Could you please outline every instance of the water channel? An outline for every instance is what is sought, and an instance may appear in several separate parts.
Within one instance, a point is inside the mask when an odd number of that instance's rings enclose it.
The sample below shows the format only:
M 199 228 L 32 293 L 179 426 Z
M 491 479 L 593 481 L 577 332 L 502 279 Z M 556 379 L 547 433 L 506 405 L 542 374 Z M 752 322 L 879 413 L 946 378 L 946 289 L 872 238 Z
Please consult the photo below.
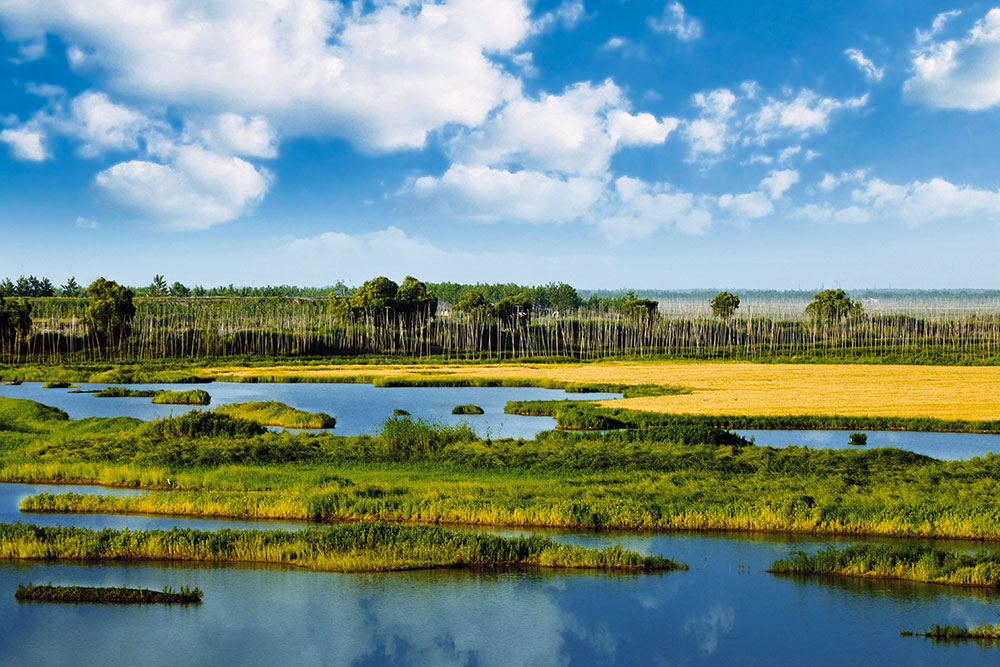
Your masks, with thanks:
M 95 564 L 0 561 L 0 664 L 100 665 L 169 664 L 214 665 L 371 665 L 771 664 L 996 664 L 999 647 L 974 642 L 944 643 L 898 635 L 901 628 L 919 629 L 934 623 L 995 622 L 1000 594 L 992 591 L 886 581 L 777 577 L 764 571 L 775 560 L 798 548 L 812 550 L 830 542 L 810 537 L 728 534 L 625 534 L 546 531 L 557 539 L 592 546 L 617 544 L 646 553 L 661 553 L 686 561 L 692 568 L 686 572 L 617 575 L 585 571 L 487 571 L 441 570 L 355 575 L 308 572 L 284 567 L 244 566 L 207 567 L 182 564 Z M 186 607 L 148 605 L 132 606 L 17 603 L 12 596 L 16 584 L 24 582 L 133 587 L 198 586 L 206 593 L 203 605 Z M 95 527 L 258 526 L 262 524 L 166 518 L 17 514 L 19 498 L 42 491 L 136 493 L 81 487 L 4 484 L 0 486 L 0 519 Z M 982 548 L 980 544 L 947 542 L 953 548 Z M 265 524 L 295 528 L 304 524 Z

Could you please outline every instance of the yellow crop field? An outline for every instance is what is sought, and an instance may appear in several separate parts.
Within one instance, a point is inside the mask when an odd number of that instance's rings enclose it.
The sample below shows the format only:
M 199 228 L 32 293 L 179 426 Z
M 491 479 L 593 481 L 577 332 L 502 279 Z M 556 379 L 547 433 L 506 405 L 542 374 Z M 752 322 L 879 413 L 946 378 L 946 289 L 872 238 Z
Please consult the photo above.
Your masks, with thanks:
M 201 371 L 216 377 L 265 376 L 330 378 L 366 376 L 414 379 L 471 378 L 553 380 L 565 382 L 680 385 L 693 389 L 692 394 L 624 399 L 603 404 L 655 412 L 762 415 L 819 414 L 829 415 L 922 417 L 977 420 L 1000 419 L 1000 367 L 782 364 L 765 364 L 710 362 L 606 362 L 579 364 L 420 365 L 282 366 L 263 368 L 220 368 Z

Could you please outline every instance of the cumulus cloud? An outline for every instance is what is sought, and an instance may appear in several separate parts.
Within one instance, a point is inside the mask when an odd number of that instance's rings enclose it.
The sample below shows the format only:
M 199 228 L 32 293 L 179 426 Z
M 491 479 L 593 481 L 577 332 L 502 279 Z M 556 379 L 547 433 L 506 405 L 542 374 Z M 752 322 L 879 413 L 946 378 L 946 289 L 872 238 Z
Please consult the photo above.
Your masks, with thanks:
M 885 67 L 877 67 L 874 62 L 867 58 L 860 49 L 849 48 L 845 51 L 845 55 L 860 69 L 868 81 L 878 82 L 882 80 L 885 71 Z
M 69 45 L 72 64 L 97 70 L 112 89 L 133 97 L 210 113 L 236 113 L 248 117 L 260 114 L 278 123 L 283 132 L 322 133 L 345 137 L 366 150 L 388 150 L 423 147 L 428 133 L 449 124 L 478 125 L 494 107 L 519 89 L 519 83 L 490 58 L 491 54 L 511 53 L 533 30 L 526 0 L 454 0 L 444 3 L 383 2 L 364 10 L 322 0 L 282 3 L 259 0 L 217 0 L 196 6 L 179 0 L 150 0 L 139 5 L 113 0 L 35 2 L 31 0 L 8 0 L 0 5 L 0 16 L 10 37 L 22 41 L 52 32 Z M 569 3 L 559 16 L 568 21 L 576 3 Z
M 685 8 L 680 2 L 675 1 L 664 6 L 661 17 L 650 17 L 647 22 L 653 31 L 660 32 L 668 32 L 674 34 L 680 41 L 691 41 L 699 39 L 702 35 L 702 27 L 700 21 L 687 15 Z
M 836 111 L 858 109 L 867 105 L 868 95 L 842 100 L 821 96 L 808 89 L 802 89 L 794 98 L 787 100 L 779 100 L 771 97 L 749 121 L 755 136 L 747 138 L 752 142 L 761 144 L 783 135 L 806 136 L 827 131 L 830 116 Z
M 690 193 L 679 191 L 668 184 L 651 184 L 632 177 L 621 177 L 616 180 L 604 213 L 598 216 L 597 226 L 611 243 L 620 243 L 629 239 L 647 238 L 660 230 L 671 229 L 688 234 L 702 234 L 711 226 L 712 217 L 703 200 Z
M 457 217 L 483 222 L 516 221 L 535 223 L 565 222 L 583 217 L 601 196 L 604 185 L 601 180 L 589 177 L 548 175 L 540 172 L 527 170 L 511 171 L 480 165 L 453 164 L 441 177 L 425 176 L 415 179 L 410 190 L 415 197 L 433 202 L 439 208 Z
M 478 129 L 460 134 L 450 144 L 448 150 L 453 160 L 460 163 L 496 166 L 523 165 L 525 169 L 553 170 L 568 174 L 595 174 L 606 170 L 614 152 L 623 145 L 646 145 L 663 143 L 679 121 L 672 118 L 655 119 L 651 114 L 633 115 L 627 111 L 628 105 L 621 91 L 611 80 L 597 86 L 587 83 L 576 84 L 558 95 L 543 95 L 537 100 L 519 97 L 510 101 Z
M 692 156 L 698 156 L 704 154 L 720 154 L 737 138 L 730 124 L 735 116 L 736 95 L 730 89 L 718 89 L 707 93 L 698 93 L 694 95 L 693 102 L 700 112 L 699 118 L 684 123 L 683 134 L 689 143 Z
M 193 123 L 187 132 L 203 144 L 223 153 L 251 157 L 272 158 L 277 156 L 277 135 L 268 120 L 260 116 L 247 117 L 232 113 L 222 113 L 200 123 Z
M 977 20 L 964 38 L 939 41 L 934 39 L 942 30 L 947 19 L 958 14 L 953 12 L 938 15 L 929 31 L 917 33 L 917 42 L 912 52 L 913 74 L 904 84 L 904 93 L 909 100 L 932 107 L 961 109 L 974 111 L 988 109 L 1000 104 L 1000 9 L 995 8 L 988 11 L 984 18 Z
M 797 219 L 820 224 L 858 224 L 868 222 L 872 216 L 871 212 L 858 206 L 850 206 L 843 208 L 836 208 L 828 203 L 821 204 L 808 204 L 791 210 L 791 216 Z
M 760 187 L 762 191 L 766 193 L 771 200 L 781 199 L 791 186 L 797 183 L 801 179 L 797 170 L 790 169 L 788 170 L 779 170 L 773 171 L 761 181 Z
M 169 161 L 163 163 L 141 160 L 122 162 L 97 174 L 94 185 L 114 202 L 148 219 L 156 220 L 165 228 L 179 230 L 200 230 L 237 218 L 250 210 L 262 199 L 272 181 L 268 173 L 239 158 L 220 155 L 196 146 L 186 145 L 176 148 Z
M 8 128 L 0 131 L 0 141 L 9 145 L 15 158 L 22 160 L 38 162 L 44 161 L 48 157 L 48 153 L 43 142 L 44 136 L 43 132 L 39 129 L 27 126 L 16 128 Z

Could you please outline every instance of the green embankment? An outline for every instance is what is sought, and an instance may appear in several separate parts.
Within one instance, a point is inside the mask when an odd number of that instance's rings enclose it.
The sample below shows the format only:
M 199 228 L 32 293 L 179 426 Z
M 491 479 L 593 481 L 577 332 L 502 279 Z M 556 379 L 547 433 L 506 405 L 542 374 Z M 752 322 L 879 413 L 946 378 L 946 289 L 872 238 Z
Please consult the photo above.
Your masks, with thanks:
M 335 427 L 336 419 L 328 414 L 321 412 L 312 413 L 296 409 L 278 401 L 261 401 L 222 405 L 215 408 L 213 412 L 258 422 L 264 425 L 300 429 L 327 429 Z
M 768 572 L 779 574 L 822 575 L 905 580 L 929 583 L 997 588 L 1000 584 L 1000 555 L 986 552 L 971 553 L 947 551 L 922 545 L 898 545 L 857 544 L 841 548 L 832 547 L 813 553 L 795 551 L 788 558 L 775 561 Z
M 178 591 L 174 591 L 168 586 L 162 591 L 155 591 L 147 589 L 135 589 L 123 587 L 92 587 L 70 586 L 36 585 L 30 582 L 26 584 L 18 584 L 14 597 L 20 601 L 29 600 L 33 601 L 54 602 L 125 604 L 148 603 L 187 604 L 196 604 L 202 601 L 203 593 L 200 589 L 183 587 Z
M 69 527 L 44 527 L 20 524 L 0 524 L 0 558 L 51 560 L 180 561 L 219 563 L 245 562 L 284 564 L 315 570 L 349 572 L 381 571 L 444 567 L 551 567 L 620 570 L 665 570 L 684 569 L 688 566 L 660 556 L 646 556 L 618 547 L 595 549 L 559 544 L 547 537 L 535 536 L 510 538 L 449 530 L 430 526 L 406 526 L 366 522 L 297 531 L 218 530 L 213 532 L 183 529 L 138 531 L 105 529 L 101 531 Z

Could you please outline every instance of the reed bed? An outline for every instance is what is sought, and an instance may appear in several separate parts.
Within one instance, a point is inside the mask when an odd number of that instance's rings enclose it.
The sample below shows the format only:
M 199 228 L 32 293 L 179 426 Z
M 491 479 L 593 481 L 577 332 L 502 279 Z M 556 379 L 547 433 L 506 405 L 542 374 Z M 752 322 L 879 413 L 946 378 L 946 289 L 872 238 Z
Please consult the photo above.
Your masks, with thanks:
M 995 588 L 1000 587 L 1000 555 L 986 552 L 972 553 L 947 551 L 921 545 L 885 545 L 859 544 L 841 548 L 832 547 L 810 554 L 800 550 L 792 553 L 788 558 L 775 561 L 768 571 L 777 574 L 822 575 L 906 580 L 928 583 Z
M 617 313 L 582 309 L 575 312 L 546 313 L 512 325 L 501 320 L 456 313 L 430 318 L 419 315 L 400 317 L 386 313 L 356 316 L 332 314 L 325 299 L 267 297 L 263 298 L 137 298 L 131 337 L 105 344 L 82 326 L 86 299 L 33 298 L 33 328 L 30 336 L 13 341 L 0 354 L 8 363 L 106 361 L 149 361 L 154 359 L 228 357 L 243 355 L 287 357 L 376 354 L 419 358 L 498 359 L 552 357 L 580 359 L 658 355 L 673 358 L 741 360 L 833 361 L 996 364 L 1000 327 L 995 301 L 982 300 L 975 306 L 939 307 L 932 301 L 913 300 L 892 306 L 866 300 L 867 318 L 818 328 L 804 317 L 805 301 L 783 301 L 778 307 L 748 303 L 728 322 L 710 318 L 706 300 L 696 308 L 672 308 L 668 298 L 661 302 L 663 317 L 637 321 Z
M 138 531 L 105 529 L 101 531 L 67 527 L 43 527 L 27 524 L 0 524 L 0 558 L 39 560 L 188 561 L 218 563 L 248 562 L 282 564 L 323 571 L 366 572 L 445 567 L 545 567 L 643 571 L 687 569 L 686 565 L 661 556 L 646 556 L 618 547 L 591 549 L 558 543 L 549 538 L 538 536 L 508 538 L 448 530 L 430 526 L 406 526 L 365 522 L 297 531 L 220 530 L 215 532 L 182 529 Z
M 125 604 L 147 604 L 151 603 L 170 604 L 197 604 L 202 602 L 203 592 L 197 588 L 181 587 L 180 591 L 174 591 L 168 586 L 162 591 L 121 587 L 92 587 L 70 586 L 36 585 L 30 582 L 26 584 L 18 584 L 14 597 L 20 601 L 26 600 L 48 602 Z
M 155 398 L 159 392 L 158 390 L 139 390 L 118 386 L 110 386 L 102 389 L 93 394 L 98 398 Z
M 1000 624 L 991 624 L 983 623 L 975 627 L 944 624 L 934 624 L 921 631 L 902 630 L 900 634 L 905 637 L 916 636 L 921 636 L 933 639 L 947 641 L 970 640 L 983 640 L 992 642 L 1000 639 Z
M 209 405 L 211 402 L 211 396 L 207 391 L 200 389 L 194 389 L 183 391 L 169 391 L 171 390 L 158 391 L 153 397 L 151 402 L 155 404 L 203 405 Z
M 293 408 L 283 403 L 275 401 L 251 402 L 228 404 L 215 408 L 213 412 L 258 422 L 263 425 L 298 429 L 327 429 L 334 428 L 336 424 L 336 419 L 330 415 L 322 412 L 311 413 Z

